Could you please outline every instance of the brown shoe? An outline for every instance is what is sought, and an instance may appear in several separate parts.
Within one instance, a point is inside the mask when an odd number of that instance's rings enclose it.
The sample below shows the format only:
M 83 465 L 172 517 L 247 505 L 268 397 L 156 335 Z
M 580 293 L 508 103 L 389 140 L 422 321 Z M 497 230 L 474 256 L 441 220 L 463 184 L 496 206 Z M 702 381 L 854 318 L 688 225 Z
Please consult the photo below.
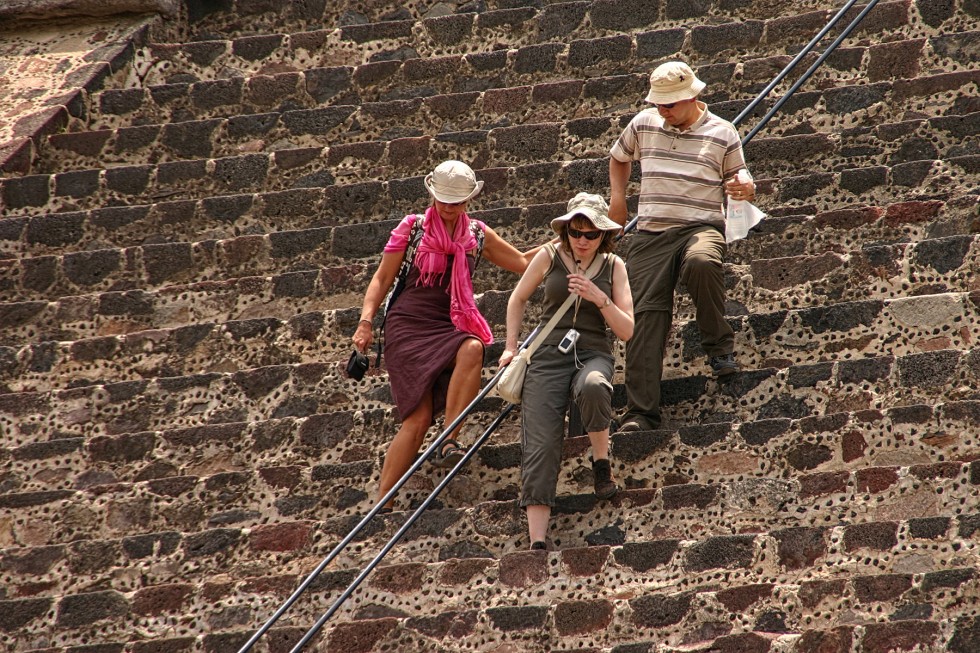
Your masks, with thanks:
M 597 498 L 601 500 L 606 500 L 611 498 L 616 495 L 619 489 L 611 476 L 611 467 L 609 459 L 600 459 L 592 461 L 592 466 L 594 478 L 594 493 Z
M 712 370 L 713 375 L 717 378 L 721 378 L 728 377 L 740 371 L 740 367 L 736 361 L 733 353 L 729 353 L 709 358 L 709 364 Z

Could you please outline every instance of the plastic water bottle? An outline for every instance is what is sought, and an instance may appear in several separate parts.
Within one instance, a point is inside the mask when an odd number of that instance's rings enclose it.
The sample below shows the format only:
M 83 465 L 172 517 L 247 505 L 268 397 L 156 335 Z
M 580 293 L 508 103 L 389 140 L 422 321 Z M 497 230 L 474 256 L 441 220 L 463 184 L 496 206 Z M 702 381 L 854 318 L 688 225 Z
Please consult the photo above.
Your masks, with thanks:
M 726 241 L 730 243 L 746 237 L 750 229 L 759 223 L 764 214 L 747 200 L 736 200 L 730 197 L 727 201 L 726 214 Z M 747 170 L 743 169 L 736 174 L 736 180 L 743 185 L 749 183 L 753 180 Z

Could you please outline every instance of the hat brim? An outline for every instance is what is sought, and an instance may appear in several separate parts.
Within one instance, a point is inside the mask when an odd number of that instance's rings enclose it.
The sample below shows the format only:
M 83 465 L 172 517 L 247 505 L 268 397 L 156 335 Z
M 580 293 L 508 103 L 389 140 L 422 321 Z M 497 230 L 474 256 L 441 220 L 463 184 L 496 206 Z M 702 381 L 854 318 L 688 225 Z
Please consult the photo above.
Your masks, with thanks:
M 652 87 L 645 99 L 646 102 L 654 104 L 670 104 L 696 98 L 706 86 L 705 82 L 695 78 L 689 87 L 680 90 L 667 93 L 657 92 Z
M 471 199 L 478 195 L 482 190 L 484 183 L 482 180 L 477 181 L 474 188 L 467 194 L 463 195 L 449 190 L 444 191 L 435 189 L 433 181 L 433 174 L 429 173 L 424 179 L 424 185 L 431 196 L 435 199 L 443 203 L 450 204 L 462 203 Z
M 622 226 L 612 220 L 606 215 L 598 212 L 590 208 L 583 207 L 576 209 L 556 218 L 551 221 L 551 227 L 556 233 L 560 233 L 562 225 L 568 223 L 576 216 L 581 216 L 587 219 L 598 229 L 604 231 L 616 231 L 622 229 Z

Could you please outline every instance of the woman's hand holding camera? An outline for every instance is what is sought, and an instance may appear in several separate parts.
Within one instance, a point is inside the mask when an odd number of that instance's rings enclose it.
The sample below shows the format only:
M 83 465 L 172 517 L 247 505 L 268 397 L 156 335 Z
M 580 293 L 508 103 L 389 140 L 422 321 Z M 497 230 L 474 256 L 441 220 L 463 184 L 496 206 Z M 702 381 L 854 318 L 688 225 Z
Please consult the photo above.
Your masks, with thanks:
M 359 323 L 352 340 L 355 349 L 365 354 L 373 342 L 373 323 L 363 318 Z

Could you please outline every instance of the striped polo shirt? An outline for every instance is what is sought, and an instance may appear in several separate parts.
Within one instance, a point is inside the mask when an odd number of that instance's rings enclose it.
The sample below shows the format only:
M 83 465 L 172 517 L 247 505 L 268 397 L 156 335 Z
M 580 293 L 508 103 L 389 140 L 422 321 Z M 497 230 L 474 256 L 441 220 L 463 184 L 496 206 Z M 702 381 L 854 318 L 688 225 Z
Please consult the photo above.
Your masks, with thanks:
M 640 161 L 642 171 L 637 227 L 645 231 L 657 231 L 693 223 L 710 223 L 723 229 L 725 220 L 722 206 L 724 197 L 722 182 L 746 166 L 738 133 L 731 123 L 711 113 L 704 105 L 703 114 L 689 129 L 681 131 L 665 122 L 656 108 L 645 109 L 632 119 L 611 150 L 610 155 L 619 162 Z

